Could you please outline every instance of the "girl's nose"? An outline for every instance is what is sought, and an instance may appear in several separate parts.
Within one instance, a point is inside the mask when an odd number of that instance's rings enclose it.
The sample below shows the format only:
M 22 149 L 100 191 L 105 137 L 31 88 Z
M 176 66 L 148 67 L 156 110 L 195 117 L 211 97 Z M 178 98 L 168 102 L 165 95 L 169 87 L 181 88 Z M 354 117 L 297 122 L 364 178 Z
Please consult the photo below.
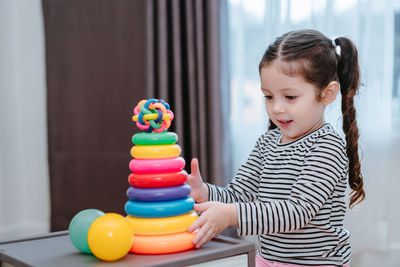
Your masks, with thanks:
M 282 101 L 275 101 L 273 105 L 273 112 L 276 113 L 283 113 L 285 111 L 284 104 L 283 105 Z

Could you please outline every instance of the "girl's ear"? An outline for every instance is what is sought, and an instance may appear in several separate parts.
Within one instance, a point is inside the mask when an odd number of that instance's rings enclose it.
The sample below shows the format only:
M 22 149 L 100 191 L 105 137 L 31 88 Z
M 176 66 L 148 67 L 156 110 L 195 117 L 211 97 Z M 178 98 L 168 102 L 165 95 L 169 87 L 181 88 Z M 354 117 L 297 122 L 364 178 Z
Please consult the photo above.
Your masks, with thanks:
M 321 94 L 321 100 L 322 104 L 326 106 L 331 103 L 335 100 L 339 90 L 339 83 L 336 81 L 332 81 L 332 83 L 331 81 L 325 89 L 324 88 Z

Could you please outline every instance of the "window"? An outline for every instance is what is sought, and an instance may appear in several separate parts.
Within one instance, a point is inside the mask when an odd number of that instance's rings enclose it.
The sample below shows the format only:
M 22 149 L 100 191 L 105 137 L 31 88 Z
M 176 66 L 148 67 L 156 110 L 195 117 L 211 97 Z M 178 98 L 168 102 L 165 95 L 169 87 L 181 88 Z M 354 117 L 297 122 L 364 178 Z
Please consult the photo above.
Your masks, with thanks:
M 394 51 L 393 74 L 393 90 L 392 94 L 393 102 L 393 111 L 392 115 L 394 120 L 394 124 L 396 125 L 395 129 L 400 129 L 400 13 L 398 10 L 394 15 L 394 47 L 393 51 Z

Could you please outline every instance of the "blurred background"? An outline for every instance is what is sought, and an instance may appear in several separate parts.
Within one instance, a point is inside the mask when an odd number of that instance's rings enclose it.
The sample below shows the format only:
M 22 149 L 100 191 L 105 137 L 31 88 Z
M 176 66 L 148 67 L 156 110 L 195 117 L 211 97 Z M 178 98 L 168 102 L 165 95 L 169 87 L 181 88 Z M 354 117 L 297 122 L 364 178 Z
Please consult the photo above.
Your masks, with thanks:
M 318 29 L 330 38 L 345 36 L 353 40 L 358 49 L 363 83 L 356 101 L 360 133 L 360 150 L 367 197 L 364 202 L 348 212 L 345 224 L 350 231 L 353 249 L 352 266 L 398 266 L 400 261 L 400 212 L 398 201 L 400 148 L 400 2 L 393 0 L 222 0 L 155 1 L 101 0 L 0 0 L 0 240 L 67 229 L 69 221 L 81 209 L 92 208 L 124 214 L 123 207 L 126 200 L 130 139 L 137 130 L 131 121 L 132 109 L 141 98 L 162 98 L 171 104 L 176 116 L 171 130 L 176 131 L 187 163 L 194 157 L 199 157 L 203 175 L 208 181 L 222 185 L 227 183 L 247 157 L 258 136 L 266 130 L 268 119 L 260 89 L 258 63 L 267 46 L 277 37 L 288 31 L 305 28 Z M 327 109 L 326 119 L 341 133 L 340 98 Z

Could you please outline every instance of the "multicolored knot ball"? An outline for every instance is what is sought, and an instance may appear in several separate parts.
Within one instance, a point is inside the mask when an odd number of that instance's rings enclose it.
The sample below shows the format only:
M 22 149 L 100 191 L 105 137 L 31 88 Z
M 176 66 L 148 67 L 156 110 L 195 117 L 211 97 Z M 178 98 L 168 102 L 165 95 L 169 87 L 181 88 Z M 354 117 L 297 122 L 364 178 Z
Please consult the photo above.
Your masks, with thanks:
M 138 128 L 147 133 L 153 132 L 160 133 L 164 131 L 169 128 L 174 117 L 174 115 L 170 108 L 169 104 L 161 99 L 151 99 L 147 100 L 141 100 L 138 104 L 134 109 L 134 115 L 132 119 L 136 124 Z

